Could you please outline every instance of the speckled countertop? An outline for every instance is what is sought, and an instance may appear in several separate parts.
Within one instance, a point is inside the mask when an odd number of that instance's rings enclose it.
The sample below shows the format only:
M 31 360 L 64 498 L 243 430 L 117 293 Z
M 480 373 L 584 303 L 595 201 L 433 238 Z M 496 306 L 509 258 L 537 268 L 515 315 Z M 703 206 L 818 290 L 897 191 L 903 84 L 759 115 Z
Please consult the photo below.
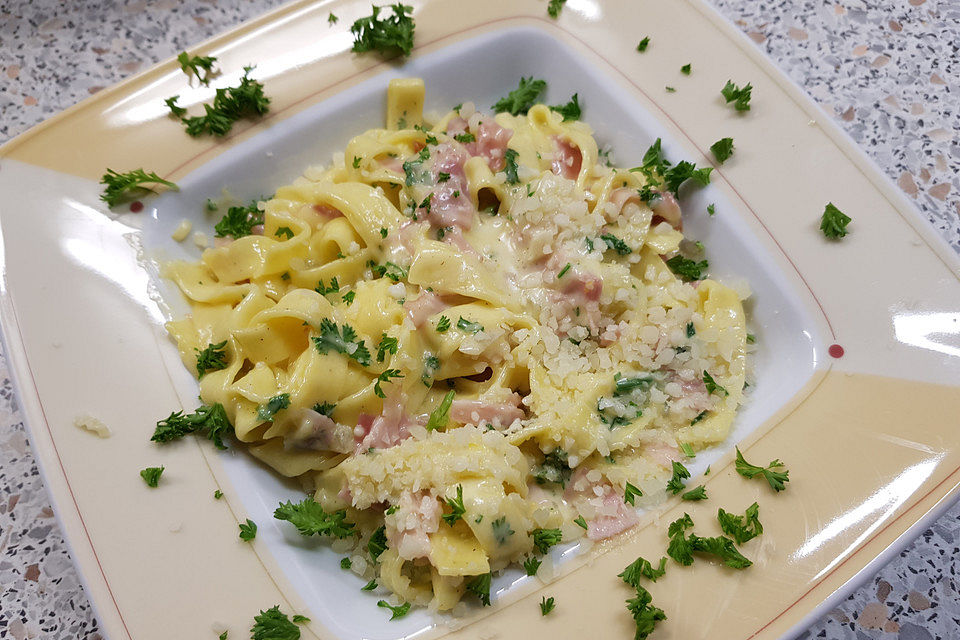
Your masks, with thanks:
M 792 0 L 712 0 L 713 4 L 740 28 L 823 107 L 912 199 L 952 247 L 960 252 L 960 4 L 955 0 L 888 0 L 823 2 Z M 281 4 L 281 0 L 84 0 L 5 0 L 0 3 L 0 143 L 103 88 L 189 46 Z M 37 470 L 5 363 L 0 353 L 0 638 L 99 639 L 98 625 L 78 579 Z M 960 505 L 956 505 L 867 583 L 800 637 L 860 640 L 960 639 Z

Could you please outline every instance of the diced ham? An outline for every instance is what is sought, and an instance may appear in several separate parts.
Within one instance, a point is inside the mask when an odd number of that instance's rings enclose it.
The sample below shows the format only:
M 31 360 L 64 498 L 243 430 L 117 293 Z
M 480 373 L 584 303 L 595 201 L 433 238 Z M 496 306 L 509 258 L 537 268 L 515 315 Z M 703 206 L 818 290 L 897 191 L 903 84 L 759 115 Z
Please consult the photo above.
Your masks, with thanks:
M 629 507 L 620 495 L 612 491 L 606 493 L 603 499 L 603 503 L 599 514 L 588 522 L 587 537 L 592 540 L 597 541 L 611 537 L 632 527 L 638 523 L 639 519 L 635 509 Z
M 431 173 L 436 186 L 433 191 L 427 218 L 435 227 L 457 227 L 468 230 L 472 225 L 476 209 L 468 197 L 467 182 L 464 170 L 464 165 L 468 157 L 461 146 L 448 143 L 443 143 L 434 148 L 431 155 L 432 160 Z M 450 177 L 441 182 L 440 173 Z
M 399 158 L 392 156 L 382 156 L 377 159 L 380 165 L 391 172 L 397 173 L 402 175 L 404 173 L 403 168 L 403 164 Z
M 361 414 L 358 418 L 357 428 L 355 432 L 355 453 L 360 454 L 372 448 L 377 449 L 386 449 L 397 445 L 409 436 L 409 427 L 416 423 L 404 412 L 404 401 L 401 393 L 395 393 L 387 395 L 383 402 L 383 409 L 380 415 Z
M 298 412 L 292 416 L 296 427 L 283 438 L 285 446 L 343 453 L 348 453 L 354 450 L 353 431 L 349 426 L 339 424 L 327 416 L 310 409 L 303 408 L 295 410 L 287 410 Z
M 452 137 L 466 132 L 468 128 L 468 122 L 463 118 L 459 116 L 455 116 L 448 121 L 446 131 L 448 135 Z
M 613 191 L 610 195 L 609 202 L 614 207 L 601 207 L 600 209 L 608 222 L 612 222 L 618 218 L 624 213 L 628 215 L 632 214 L 631 207 L 639 207 L 642 203 L 637 190 L 628 188 L 620 188 Z
M 668 191 L 660 192 L 660 197 L 651 201 L 651 208 L 655 214 L 651 224 L 652 227 L 658 224 L 661 220 L 665 221 L 677 230 L 682 231 L 683 226 L 682 222 L 680 206 L 673 194 Z
M 514 393 L 509 402 L 492 403 L 479 400 L 453 400 L 450 411 L 450 418 L 462 423 L 479 425 L 484 423 L 502 426 L 508 426 L 516 420 L 524 418 L 525 414 L 520 407 L 520 396 Z
M 558 136 L 554 138 L 555 149 L 551 167 L 554 174 L 573 180 L 576 180 L 579 175 L 582 164 L 582 153 L 580 149 L 561 137 Z
M 414 494 L 406 490 L 401 496 L 395 513 L 385 516 L 385 530 L 388 547 L 396 550 L 399 556 L 407 561 L 429 556 L 431 548 L 429 535 L 438 530 L 441 512 L 440 502 L 435 498 L 421 493 Z
M 676 447 L 660 442 L 645 444 L 643 448 L 643 455 L 651 459 L 659 465 L 668 469 L 672 468 L 672 462 L 676 461 L 679 462 L 684 458 L 684 454 Z
M 433 293 L 428 291 L 423 291 L 420 296 L 413 300 L 408 300 L 404 302 L 403 307 L 415 327 L 419 328 L 426 322 L 428 318 L 443 310 L 449 306 L 440 297 Z
M 264 235 L 264 226 L 265 225 L 261 224 L 251 226 L 251 235 Z
M 570 297 L 575 304 L 585 304 L 589 302 L 595 302 L 599 300 L 602 290 L 602 280 L 599 276 L 589 273 L 582 272 L 575 268 L 571 268 L 563 279 L 563 293 Z
M 312 210 L 327 220 L 331 220 L 335 218 L 342 217 L 343 214 L 337 209 L 328 205 L 327 204 L 312 204 Z
M 442 240 L 455 246 L 463 252 L 471 255 L 483 261 L 483 257 L 467 240 L 459 227 L 454 226 L 447 229 Z
M 492 119 L 485 119 L 480 121 L 474 141 L 465 145 L 468 152 L 471 156 L 481 156 L 487 159 L 488 167 L 494 172 L 501 171 L 505 166 L 505 152 L 508 144 L 513 135 L 513 131 L 500 126 Z

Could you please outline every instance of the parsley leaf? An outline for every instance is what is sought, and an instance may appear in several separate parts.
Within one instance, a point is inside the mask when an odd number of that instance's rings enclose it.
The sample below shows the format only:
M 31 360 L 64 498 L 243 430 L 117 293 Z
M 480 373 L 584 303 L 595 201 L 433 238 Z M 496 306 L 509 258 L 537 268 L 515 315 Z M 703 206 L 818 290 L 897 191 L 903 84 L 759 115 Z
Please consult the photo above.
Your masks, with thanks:
M 339 20 L 338 16 L 337 16 L 331 12 L 330 12 L 328 16 L 328 24 L 332 26 L 332 25 L 336 24 Z
M 333 411 L 336 407 L 335 403 L 324 402 L 320 403 L 318 401 L 311 409 L 316 412 L 326 416 L 332 419 L 332 415 Z
M 759 509 L 758 505 L 755 501 L 751 506 L 747 508 L 744 516 L 741 516 L 729 513 L 720 508 L 718 511 L 718 518 L 722 531 L 729 536 L 738 544 L 742 544 L 762 534 L 763 528 L 758 518 L 758 513 Z
M 654 582 L 665 574 L 665 569 L 667 558 L 663 556 L 660 560 L 659 567 L 655 569 L 651 563 L 642 557 L 638 557 L 636 560 L 625 568 L 622 573 L 618 574 L 627 584 L 635 588 L 640 586 L 640 579 L 645 578 Z
M 382 553 L 387 549 L 387 540 L 385 530 L 385 526 L 381 525 L 372 535 L 367 544 L 367 548 L 373 561 L 377 561 Z
M 688 566 L 693 563 L 692 547 L 684 532 L 688 528 L 693 527 L 693 522 L 689 515 L 685 513 L 683 517 L 679 518 L 669 525 L 668 530 L 668 536 L 670 540 L 667 551 L 668 555 L 681 565 Z
M 295 614 L 292 618 L 293 622 L 298 624 L 309 623 L 311 620 L 307 617 L 300 614 Z
M 566 104 L 560 105 L 554 105 L 550 107 L 550 109 L 559 113 L 563 116 L 563 122 L 579 120 L 582 114 L 581 107 L 578 100 L 578 94 L 574 93 L 570 100 Z
M 345 538 L 355 534 L 354 523 L 346 521 L 346 510 L 342 509 L 328 513 L 324 511 L 323 507 L 310 496 L 299 503 L 286 502 L 280 504 L 274 512 L 274 519 L 287 521 L 294 525 L 302 536 L 318 535 Z
M 352 304 L 354 300 L 356 295 L 356 291 L 350 291 L 345 294 L 342 297 L 343 302 L 348 306 Z
M 466 590 L 476 595 L 484 606 L 490 606 L 490 593 L 492 574 L 488 573 L 482 575 L 476 576 L 467 581 L 466 586 Z
M 716 383 L 712 376 L 705 370 L 702 377 L 708 394 L 712 394 L 716 392 L 721 394 L 724 396 L 728 396 L 729 392 L 722 386 Z
M 387 353 L 396 354 L 398 350 L 398 339 L 394 337 L 390 337 L 383 331 L 377 350 L 377 362 L 383 362 Z
M 527 113 L 530 108 L 535 104 L 538 97 L 546 87 L 546 82 L 541 79 L 534 79 L 532 76 L 528 78 L 521 77 L 518 88 L 509 92 L 507 96 L 501 99 L 492 106 L 496 113 L 507 112 L 514 116 Z
M 255 201 L 249 205 L 230 207 L 227 212 L 215 226 L 215 237 L 222 237 L 231 236 L 236 239 L 252 234 L 253 227 L 264 223 L 264 212 L 260 211 Z
M 625 377 L 617 373 L 615 379 L 614 396 L 618 396 L 627 395 L 637 389 L 644 390 L 648 390 L 654 382 L 654 378 L 650 375 L 644 376 Z
M 507 184 L 519 184 L 518 169 L 518 161 L 517 163 L 518 152 L 513 149 L 507 148 L 504 153 L 505 163 L 504 173 L 505 173 Z
M 451 508 L 451 513 L 441 515 L 442 519 L 451 527 L 459 520 L 461 519 L 465 512 L 465 507 L 463 501 L 463 492 L 462 485 L 457 485 L 457 498 L 444 499 L 444 503 Z
M 344 324 L 341 332 L 332 320 L 326 318 L 321 321 L 320 335 L 311 338 L 318 352 L 324 354 L 332 350 L 346 355 L 363 366 L 370 366 L 370 354 L 363 340 L 358 341 L 355 330 L 350 325 Z
M 632 249 L 621 239 L 611 234 L 607 233 L 600 236 L 600 239 L 606 243 L 608 249 L 615 250 L 620 255 L 627 255 L 632 253 Z
M 641 40 L 640 40 L 636 48 L 637 52 L 645 52 L 649 45 L 650 41 L 650 37 L 645 37 Z
M 360 589 L 363 591 L 371 591 L 377 588 L 378 584 L 375 579 L 371 579 L 365 586 Z
M 670 539 L 667 554 L 680 564 L 686 566 L 692 565 L 694 552 L 703 553 L 717 556 L 726 565 L 736 569 L 741 569 L 751 566 L 752 562 L 737 551 L 733 541 L 723 536 L 703 538 L 691 533 L 688 538 L 684 531 L 694 525 L 689 515 L 685 513 L 683 517 L 671 523 L 668 529 Z
M 684 65 L 680 68 L 681 73 L 685 75 L 690 75 L 691 73 L 691 64 L 689 63 Z
M 251 630 L 251 640 L 298 640 L 301 636 L 299 628 L 289 620 L 286 614 L 282 613 L 278 605 L 262 612 L 254 618 L 255 623 Z
M 332 276 L 329 287 L 325 286 L 323 279 L 321 278 L 314 290 L 322 295 L 327 295 L 331 293 L 338 293 L 340 290 L 340 286 L 337 278 Z
M 466 131 L 454 135 L 454 139 L 458 142 L 465 144 L 475 142 L 476 139 L 473 133 Z
M 430 431 L 446 427 L 449 417 L 449 413 L 455 394 L 454 390 L 449 390 L 435 410 L 431 412 L 426 426 L 426 430 Z
M 164 470 L 163 466 L 158 467 L 151 467 L 143 469 L 139 472 L 141 477 L 148 486 L 155 489 L 158 485 L 159 480 Z
M 558 447 L 545 455 L 543 463 L 534 468 L 532 475 L 538 484 L 554 483 L 564 487 L 571 474 L 571 470 L 568 464 L 568 453 L 563 449 Z
M 707 499 L 706 489 L 704 485 L 699 485 L 699 486 L 682 494 L 681 499 L 687 501 L 698 501 Z
M 589 529 L 588 528 L 587 522 L 585 520 L 582 515 L 579 515 L 574 521 L 575 525 L 576 524 L 585 530 Z
M 392 614 L 390 620 L 398 619 L 404 617 L 409 611 L 412 605 L 408 602 L 404 602 L 402 605 L 396 606 L 390 605 L 386 600 L 380 600 L 376 603 L 378 607 L 389 609 Z
M 257 524 L 247 517 L 246 523 L 239 523 L 239 538 L 244 541 L 249 542 L 256 538 L 257 530 Z
M 828 203 L 826 206 L 821 218 L 820 229 L 825 237 L 833 239 L 838 239 L 844 237 L 848 232 L 846 227 L 853 220 L 843 213 L 832 203 Z
M 178 186 L 174 183 L 163 179 L 154 172 L 148 173 L 141 168 L 121 174 L 108 168 L 99 183 L 106 186 L 100 198 L 108 207 L 112 207 L 126 197 L 131 197 L 146 191 L 156 191 L 143 186 L 147 184 L 162 184 L 174 190 L 179 190 Z
M 719 140 L 710 146 L 710 150 L 718 162 L 722 164 L 733 154 L 734 148 L 734 143 L 732 138 L 727 137 Z
M 173 117 L 180 119 L 187 113 L 187 109 L 176 104 L 179 98 L 179 95 L 175 95 L 163 100 L 169 109 Z M 208 204 L 212 201 L 208 200 Z
M 352 565 L 352 561 L 349 557 L 345 557 L 341 559 L 340 564 L 341 569 L 347 570 L 351 569 Z
M 388 261 L 383 265 L 379 265 L 371 260 L 367 263 L 376 277 L 386 277 L 395 283 L 407 277 L 407 271 L 402 267 L 392 262 Z
M 679 493 L 685 488 L 683 480 L 691 477 L 689 472 L 683 464 L 673 461 L 672 464 L 672 477 L 665 487 L 675 495 Z
M 542 554 L 546 554 L 551 547 L 560 543 L 562 539 L 562 532 L 560 528 L 548 529 L 537 528 L 532 531 L 531 536 L 533 540 L 534 547 Z
M 549 597 L 543 596 L 540 604 L 540 608 L 542 616 L 545 616 L 552 611 L 555 607 L 555 601 L 554 597 Z
M 181 438 L 190 433 L 201 431 L 206 431 L 206 437 L 211 440 L 218 449 L 227 449 L 222 441 L 222 437 L 233 430 L 233 425 L 230 423 L 222 404 L 216 403 L 210 406 L 202 405 L 192 414 L 184 415 L 182 411 L 172 413 L 166 419 L 158 421 L 151 441 L 159 443 L 166 443 Z
M 707 211 L 708 215 L 712 216 L 716 214 L 715 204 L 712 203 L 707 206 Z
M 561 12 L 563 7 L 567 0 L 549 0 L 548 7 L 547 11 L 549 16 L 554 19 L 558 18 Z
M 727 104 L 734 102 L 734 108 L 738 111 L 750 111 L 750 103 L 751 98 L 752 87 L 750 82 L 740 88 L 729 79 L 721 91 L 721 93 Z
M 670 259 L 666 260 L 667 265 L 673 273 L 679 276 L 685 281 L 694 281 L 702 279 L 705 271 L 709 268 L 709 261 L 703 260 L 698 262 L 678 254 Z
M 694 323 L 692 321 L 687 323 L 686 328 L 686 334 L 687 338 L 691 338 L 695 336 L 696 332 Z
M 424 358 L 423 371 L 421 377 L 421 381 L 423 385 L 429 388 L 433 383 L 433 377 L 440 368 L 441 364 L 439 358 L 435 355 L 427 353 Z
M 218 500 L 222 498 L 223 494 L 221 490 L 217 489 L 213 494 L 215 499 Z
M 505 516 L 503 516 L 491 522 L 491 526 L 494 537 L 500 546 L 504 545 L 509 537 L 510 536 L 514 535 L 515 531 L 513 531 Z
M 352 51 L 356 53 L 363 53 L 374 50 L 386 57 L 391 57 L 399 55 L 409 56 L 412 51 L 414 44 L 415 21 L 412 17 L 413 7 L 399 3 L 389 6 L 393 14 L 383 18 L 379 17 L 380 11 L 385 7 L 372 6 L 372 15 L 356 20 L 350 29 L 354 36 Z
M 747 462 L 738 448 L 736 448 L 737 456 L 735 465 L 738 473 L 744 477 L 751 479 L 762 474 L 764 478 L 777 493 L 785 489 L 785 483 L 789 481 L 788 475 L 789 471 L 785 469 L 782 472 L 773 470 L 786 467 L 779 459 L 775 459 L 766 468 L 753 465 Z
M 567 263 L 561 270 L 557 275 L 557 279 L 559 279 L 563 277 L 571 268 L 572 267 L 571 263 Z
M 645 640 L 654 630 L 657 622 L 667 619 L 662 609 L 652 606 L 652 596 L 645 588 L 638 586 L 636 589 L 636 597 L 626 601 L 626 607 L 633 617 L 636 627 L 634 640 Z
M 226 356 L 226 340 L 215 344 L 211 343 L 201 351 L 195 348 L 197 355 L 196 367 L 198 372 L 198 378 L 202 378 L 206 372 L 211 371 L 221 370 L 227 367 Z
M 257 417 L 258 420 L 271 421 L 278 412 L 290 406 L 290 393 L 282 393 L 271 398 L 266 404 L 258 406 Z
M 377 397 L 384 398 L 386 397 L 385 392 L 382 390 L 381 383 L 386 382 L 390 382 L 392 378 L 401 378 L 405 376 L 397 369 L 387 369 L 380 373 L 374 382 L 374 392 Z
M 192 75 L 196 76 L 199 82 L 205 85 L 209 85 L 209 81 L 212 74 L 213 63 L 218 59 L 212 56 L 190 56 L 184 51 L 177 56 L 177 60 L 180 64 L 183 72 L 188 75 Z M 201 77 L 201 68 L 204 74 Z
M 244 67 L 244 73 L 237 87 L 217 88 L 213 104 L 204 104 L 204 116 L 183 117 L 182 121 L 189 136 L 196 137 L 206 133 L 219 136 L 226 135 L 232 129 L 233 123 L 242 118 L 263 115 L 269 111 L 270 99 L 263 94 L 264 85 L 258 81 L 250 78 L 249 74 L 254 67 Z
M 450 319 L 443 314 L 439 319 L 436 326 L 436 331 L 439 333 L 444 333 L 450 328 L 451 324 Z
M 484 327 L 480 323 L 476 322 L 467 321 L 461 316 L 458 320 L 457 324 L 457 328 L 468 333 L 475 334 L 479 332 L 484 331 Z
M 624 502 L 632 506 L 635 506 L 635 497 L 642 497 L 643 493 L 640 489 L 628 482 L 627 482 L 625 487 Z
M 665 188 L 677 195 L 682 184 L 691 179 L 700 186 L 705 186 L 709 184 L 710 180 L 709 176 L 713 169 L 712 167 L 697 168 L 695 164 L 687 161 L 682 161 L 668 169 L 662 174 L 664 180 Z
M 532 556 L 523 561 L 523 565 L 526 575 L 530 576 L 534 576 L 537 572 L 542 563 L 542 561 Z
M 275 231 L 274 235 L 278 238 L 284 236 L 288 239 L 294 237 L 294 233 L 289 227 L 285 226 L 284 227 L 280 227 Z

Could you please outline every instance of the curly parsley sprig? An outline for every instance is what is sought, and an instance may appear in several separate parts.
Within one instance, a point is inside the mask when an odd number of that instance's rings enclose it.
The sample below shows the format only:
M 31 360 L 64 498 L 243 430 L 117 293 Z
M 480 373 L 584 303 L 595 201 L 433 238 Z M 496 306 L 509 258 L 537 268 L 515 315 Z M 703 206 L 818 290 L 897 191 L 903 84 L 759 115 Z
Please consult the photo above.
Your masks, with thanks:
M 148 173 L 141 168 L 124 173 L 120 173 L 108 168 L 99 183 L 106 186 L 100 197 L 109 207 L 113 207 L 125 198 L 137 196 L 149 191 L 155 191 L 155 189 L 145 186 L 149 184 L 158 185 L 164 185 L 174 190 L 179 190 L 178 185 L 162 178 L 154 172 Z

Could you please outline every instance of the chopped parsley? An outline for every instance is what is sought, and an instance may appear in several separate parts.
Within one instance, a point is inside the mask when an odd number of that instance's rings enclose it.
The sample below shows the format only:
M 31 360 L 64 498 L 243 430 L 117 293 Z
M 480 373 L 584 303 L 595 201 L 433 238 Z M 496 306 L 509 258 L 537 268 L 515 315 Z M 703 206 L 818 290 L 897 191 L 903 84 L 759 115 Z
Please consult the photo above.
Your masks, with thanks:
M 820 229 L 825 237 L 833 239 L 839 239 L 848 234 L 847 225 L 853 220 L 843 213 L 832 203 L 828 203 L 821 217 Z
M 534 79 L 532 76 L 528 78 L 521 77 L 518 88 L 510 91 L 508 95 L 494 104 L 492 108 L 498 113 L 503 112 L 507 112 L 514 116 L 527 113 L 530 108 L 536 103 L 537 99 L 546 87 L 546 81 L 539 79 Z
M 294 525 L 302 536 L 320 535 L 341 538 L 345 538 L 355 534 L 354 523 L 346 521 L 346 510 L 342 509 L 328 513 L 312 497 L 308 497 L 299 503 L 286 502 L 280 504 L 274 512 L 274 519 L 287 521 Z
M 450 328 L 451 324 L 450 320 L 447 316 L 443 315 L 438 319 L 436 327 L 436 331 L 439 333 L 444 333 Z
M 532 556 L 523 561 L 523 565 L 526 575 L 530 576 L 534 576 L 537 572 L 542 563 L 542 561 L 535 557 Z
M 307 617 L 300 614 L 296 614 L 292 616 L 292 621 L 297 624 L 309 623 L 311 620 Z
M 213 495 L 214 499 L 219 500 L 223 497 L 223 494 L 221 490 L 217 489 L 215 491 Z
M 685 281 L 694 281 L 702 279 L 705 271 L 709 268 L 709 263 L 706 259 L 698 262 L 678 254 L 670 259 L 666 260 L 666 264 L 671 271 Z
M 332 293 L 338 293 L 340 290 L 340 286 L 337 278 L 332 276 L 329 287 L 325 285 L 323 279 L 321 278 L 314 290 L 322 295 L 326 295 Z
M 465 507 L 463 501 L 463 492 L 462 485 L 458 485 L 456 498 L 444 499 L 444 503 L 451 509 L 450 513 L 441 516 L 444 521 L 451 527 L 465 515 Z
M 762 534 L 763 528 L 758 518 L 758 513 L 759 509 L 758 505 L 755 501 L 751 506 L 747 508 L 744 516 L 741 516 L 729 513 L 720 508 L 718 511 L 718 518 L 722 531 L 733 539 L 738 545 L 746 542 Z
M 336 24 L 339 20 L 338 16 L 337 16 L 331 12 L 330 12 L 328 16 L 328 24 L 332 26 L 332 25 Z
M 391 616 L 390 621 L 404 617 L 409 611 L 412 605 L 408 602 L 404 602 L 402 605 L 396 606 L 390 605 L 386 600 L 380 600 L 376 603 L 378 607 L 389 609 L 391 612 Z
M 746 333 L 746 343 L 749 344 L 755 344 L 756 342 L 756 338 L 754 334 L 752 334 L 748 333 L 747 335 Z
M 387 353 L 396 354 L 398 350 L 398 338 L 388 336 L 384 331 L 377 349 L 377 356 L 376 358 L 377 362 L 384 362 Z
M 707 410 L 702 411 L 695 417 L 691 420 L 690 425 L 692 426 L 698 423 L 704 419 L 709 413 Z
M 675 495 L 681 492 L 685 487 L 683 480 L 691 477 L 689 472 L 683 464 L 673 461 L 672 464 L 672 477 L 665 487 Z
M 518 161 L 517 163 L 518 152 L 513 149 L 507 148 L 504 153 L 505 163 L 504 173 L 505 173 L 507 184 L 518 184 L 520 180 L 518 176 Z
M 733 154 L 734 148 L 734 143 L 732 138 L 727 137 L 719 140 L 710 146 L 711 151 L 717 161 L 722 164 Z
M 378 585 L 375 579 L 371 579 L 365 586 L 360 589 L 363 591 L 371 591 L 377 588 Z
M 708 215 L 712 216 L 715 215 L 715 204 L 712 203 L 707 206 L 707 211 Z
M 215 344 L 211 343 L 201 351 L 195 348 L 197 355 L 196 367 L 198 372 L 198 378 L 202 378 L 209 371 L 221 370 L 227 367 L 226 356 L 226 340 Z
M 266 97 L 263 91 L 265 85 L 248 77 L 254 67 L 246 66 L 238 86 L 217 89 L 213 104 L 204 104 L 205 115 L 188 117 L 184 114 L 180 117 L 188 135 L 195 137 L 205 134 L 223 136 L 230 132 L 235 121 L 245 117 L 261 116 L 269 111 L 270 98 Z M 167 104 L 173 110 L 172 103 Z
M 424 147 L 417 159 L 405 161 L 402 166 L 405 176 L 405 185 L 409 187 L 418 184 L 422 184 L 428 181 L 429 172 L 423 166 L 423 161 L 429 158 L 429 152 Z M 427 151 L 426 157 L 422 156 L 424 151 Z
M 289 227 L 285 226 L 277 229 L 274 235 L 277 237 L 285 236 L 288 239 L 294 237 L 294 233 Z
M 686 456 L 690 458 L 694 458 L 695 454 L 692 447 L 689 443 L 683 442 L 679 444 L 680 448 Z
M 685 75 L 690 75 L 691 73 L 691 64 L 689 63 L 684 65 L 680 68 L 681 73 Z
M 385 526 L 381 525 L 378 529 L 375 530 L 367 544 L 367 548 L 373 561 L 378 561 L 379 557 L 387 548 L 387 540 L 385 530 Z
M 695 327 L 693 321 L 687 323 L 686 328 L 686 334 L 687 338 L 691 338 L 695 336 L 696 332 Z
M 514 535 L 515 531 L 511 529 L 510 525 L 505 516 L 499 518 L 492 521 L 491 526 L 494 538 L 500 546 L 504 545 L 510 536 Z
M 545 616 L 552 611 L 555 607 L 555 601 L 554 597 L 549 597 L 543 596 L 541 600 L 540 605 L 541 615 Z
M 443 172 L 439 172 L 437 181 L 440 183 L 446 182 L 450 179 L 451 175 L 449 173 Z
M 445 428 L 449 418 L 449 413 L 455 393 L 453 390 L 449 390 L 436 409 L 430 415 L 426 427 L 428 431 Z
M 341 559 L 340 565 L 341 569 L 347 570 L 351 569 L 352 565 L 352 561 L 349 557 L 345 557 Z
M 350 291 L 346 293 L 341 297 L 343 301 L 348 307 L 352 304 L 354 300 L 356 295 L 356 291 Z
M 568 464 L 568 453 L 563 449 L 558 447 L 545 455 L 543 463 L 534 468 L 532 475 L 538 484 L 554 483 L 564 487 L 566 482 L 570 478 L 571 470 Z
M 218 59 L 213 56 L 191 56 L 184 51 L 177 56 L 177 60 L 180 64 L 182 71 L 188 75 L 194 75 L 202 85 L 209 85 L 209 81 L 213 71 L 213 65 Z M 201 69 L 203 72 L 201 76 Z
M 249 542 L 255 539 L 257 532 L 257 526 L 255 522 L 248 518 L 247 518 L 245 523 L 239 523 L 239 538 L 245 542 Z
M 750 464 L 744 458 L 738 447 L 736 449 L 737 454 L 735 466 L 738 473 L 745 478 L 751 479 L 761 474 L 762 476 L 777 493 L 785 489 L 785 483 L 789 481 L 788 475 L 789 471 L 785 469 L 785 465 L 778 459 L 773 460 L 767 467 L 761 467 Z M 783 471 L 776 471 L 781 468 L 783 468 Z
M 533 540 L 534 547 L 542 554 L 546 554 L 551 547 L 560 543 L 562 539 L 562 532 L 560 528 L 548 529 L 537 528 L 532 531 L 531 536 Z
M 738 111 L 749 111 L 751 98 L 752 86 L 748 83 L 740 88 L 729 79 L 721 91 L 721 93 L 727 104 L 734 103 L 734 108 Z
M 402 267 L 389 261 L 380 266 L 371 260 L 367 263 L 376 277 L 386 277 L 395 283 L 407 277 L 407 271 Z
M 466 131 L 454 135 L 454 139 L 458 142 L 465 144 L 475 142 L 476 139 L 473 133 Z
M 712 376 L 705 370 L 702 377 L 708 394 L 717 393 L 727 397 L 730 393 L 722 386 L 716 383 Z
M 614 396 L 618 396 L 629 395 L 635 390 L 639 389 L 645 391 L 649 389 L 654 384 L 654 378 L 648 375 L 646 376 L 624 377 L 617 373 L 615 377 Z
M 645 37 L 640 40 L 636 48 L 637 51 L 642 53 L 646 51 L 649 45 L 650 41 L 650 37 Z
M 421 377 L 421 381 L 424 386 L 431 387 L 433 383 L 433 379 L 437 371 L 441 368 L 441 364 L 439 359 L 436 355 L 428 354 L 424 356 L 423 371 Z
M 686 492 L 681 495 L 681 499 L 687 501 L 698 501 L 707 499 L 706 489 L 704 485 L 700 485 L 695 488 Z
M 222 237 L 231 236 L 236 239 L 252 234 L 253 227 L 264 224 L 264 214 L 259 209 L 255 201 L 249 205 L 230 207 L 227 212 L 215 226 L 215 237 Z
M 326 318 L 321 321 L 320 335 L 311 338 L 318 352 L 324 354 L 332 350 L 346 355 L 363 366 L 369 366 L 371 357 L 370 353 L 363 340 L 357 340 L 357 335 L 355 331 L 350 325 L 344 324 L 341 332 L 332 320 Z
M 409 56 L 414 46 L 415 21 L 412 16 L 413 7 L 400 3 L 389 6 L 393 14 L 380 19 L 380 12 L 384 7 L 372 6 L 372 15 L 358 19 L 353 23 L 350 30 L 354 35 L 352 51 L 356 53 L 375 51 L 386 57 Z
M 151 467 L 143 469 L 139 472 L 140 476 L 149 487 L 156 488 L 158 485 L 159 480 L 165 468 L 166 467 L 161 466 L 159 467 Z
M 181 438 L 190 433 L 205 431 L 206 435 L 218 449 L 227 449 L 222 440 L 223 436 L 233 431 L 233 426 L 230 422 L 222 404 L 216 403 L 210 406 L 202 405 L 192 414 L 184 415 L 182 411 L 172 413 L 166 419 L 158 421 L 151 441 L 159 443 L 166 443 Z
M 624 241 L 610 233 L 600 235 L 600 239 L 606 243 L 608 249 L 616 251 L 618 255 L 627 255 L 633 252 L 632 250 Z
M 576 524 L 585 530 L 587 530 L 588 526 L 585 520 L 582 515 L 579 515 L 574 521 L 575 525 Z
M 665 86 L 665 88 L 666 92 L 671 93 L 675 93 L 676 91 L 676 89 L 674 87 L 670 86 Z
M 624 502 L 632 506 L 635 506 L 635 498 L 644 496 L 641 490 L 629 482 L 626 482 L 625 489 L 624 498 Z
M 492 574 L 488 573 L 482 575 L 476 576 L 467 581 L 466 586 L 466 590 L 476 595 L 484 606 L 490 606 L 490 593 Z
M 263 421 L 268 421 L 272 420 L 278 412 L 290 406 L 290 393 L 282 393 L 273 397 L 265 404 L 258 406 L 257 419 Z
M 695 164 L 687 161 L 682 161 L 668 169 L 662 174 L 666 188 L 677 195 L 682 184 L 691 179 L 700 186 L 707 186 L 710 182 L 710 174 L 714 168 L 710 167 L 697 168 Z
M 100 198 L 108 207 L 112 207 L 126 197 L 133 197 L 139 193 L 156 190 L 143 186 L 147 184 L 161 184 L 175 190 L 180 190 L 175 183 L 165 180 L 153 172 L 147 173 L 142 168 L 127 172 L 122 174 L 108 168 L 99 183 L 106 186 Z
M 574 93 L 570 100 L 566 103 L 562 105 L 554 105 L 550 107 L 550 109 L 557 112 L 563 116 L 563 122 L 579 120 L 582 114 L 582 113 L 578 98 L 578 94 Z
M 567 0 L 549 0 L 548 7 L 547 11 L 549 16 L 554 19 L 558 18 Z
M 377 376 L 374 386 L 374 392 L 377 397 L 384 398 L 387 396 L 381 387 L 381 383 L 389 382 L 394 378 L 400 378 L 404 377 L 403 373 L 399 370 L 390 368 L 385 370 Z
M 645 578 L 654 582 L 665 574 L 665 569 L 667 558 L 663 557 L 660 559 L 658 568 L 654 568 L 650 562 L 642 557 L 638 557 L 635 561 L 626 567 L 618 576 L 622 578 L 625 583 L 635 588 L 640 586 L 640 579 Z
M 301 636 L 299 628 L 289 620 L 286 614 L 282 613 L 278 605 L 262 612 L 254 618 L 255 625 L 251 628 L 251 640 L 298 640 Z
M 388 229 L 382 227 L 379 232 L 381 237 L 385 239 L 389 234 L 389 233 Z
M 704 538 L 691 533 L 688 538 L 685 531 L 693 525 L 692 519 L 685 513 L 683 517 L 670 524 L 668 530 L 670 540 L 667 553 L 681 565 L 688 566 L 693 563 L 693 553 L 697 552 L 716 556 L 730 568 L 741 569 L 751 566 L 752 562 L 739 553 L 732 539 L 722 536 L 711 538 Z
M 484 327 L 480 323 L 476 322 L 467 321 L 461 316 L 458 320 L 457 324 L 457 328 L 463 331 L 473 334 L 484 331 Z
M 176 104 L 179 98 L 179 95 L 175 95 L 163 100 L 169 109 L 173 117 L 180 119 L 187 113 L 187 109 Z M 212 201 L 208 199 L 208 208 Z M 215 210 L 215 207 L 211 210 Z
M 626 607 L 633 617 L 636 627 L 634 640 L 645 640 L 654 630 L 657 622 L 667 619 L 663 610 L 652 605 L 652 596 L 643 586 L 636 586 L 636 597 L 626 601 Z
M 557 275 L 557 279 L 559 279 L 563 277 L 571 268 L 571 263 L 567 263 L 561 270 Z

